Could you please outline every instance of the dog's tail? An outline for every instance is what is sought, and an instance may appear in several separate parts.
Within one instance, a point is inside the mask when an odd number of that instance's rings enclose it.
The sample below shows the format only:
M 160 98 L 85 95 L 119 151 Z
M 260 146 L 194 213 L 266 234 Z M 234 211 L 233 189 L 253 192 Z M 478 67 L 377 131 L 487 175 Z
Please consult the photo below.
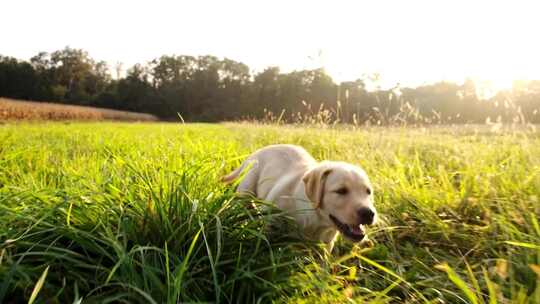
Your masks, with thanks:
M 248 161 L 246 159 L 241 165 L 241 166 L 236 169 L 229 174 L 221 178 L 221 181 L 226 184 L 230 184 L 231 183 L 238 178 L 247 165 Z

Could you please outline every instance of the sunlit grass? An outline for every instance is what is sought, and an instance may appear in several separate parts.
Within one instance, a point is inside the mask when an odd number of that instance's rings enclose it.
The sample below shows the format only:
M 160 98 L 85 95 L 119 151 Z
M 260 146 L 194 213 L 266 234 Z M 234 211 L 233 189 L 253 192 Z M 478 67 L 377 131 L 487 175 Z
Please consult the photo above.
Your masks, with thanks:
M 47 124 L 0 125 L 0 302 L 27 302 L 35 292 L 36 303 L 113 302 L 169 303 L 207 301 L 216 302 L 244 302 L 342 303 L 348 301 L 382 303 L 450 302 L 455 303 L 540 303 L 540 137 L 533 130 L 493 130 L 483 127 L 451 128 L 377 128 L 361 129 L 267 126 L 252 124 L 201 125 L 155 124 Z M 292 224 L 275 210 L 262 213 L 250 207 L 250 200 L 235 197 L 233 189 L 219 183 L 219 177 L 239 164 L 243 157 L 258 147 L 275 143 L 292 143 L 302 145 L 318 159 L 337 159 L 356 163 L 365 168 L 375 185 L 376 204 L 382 216 L 381 224 L 369 232 L 370 241 L 359 247 L 340 241 L 330 257 L 317 246 L 299 239 Z

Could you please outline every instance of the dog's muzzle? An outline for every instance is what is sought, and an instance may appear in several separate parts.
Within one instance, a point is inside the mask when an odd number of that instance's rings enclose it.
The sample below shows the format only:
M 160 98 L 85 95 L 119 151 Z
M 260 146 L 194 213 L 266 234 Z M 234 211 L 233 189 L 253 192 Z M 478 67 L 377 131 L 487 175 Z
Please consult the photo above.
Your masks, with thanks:
M 363 225 L 351 225 L 343 223 L 337 219 L 337 218 L 330 214 L 329 217 L 338 229 L 345 237 L 354 242 L 359 242 L 363 240 L 365 236 L 365 231 Z

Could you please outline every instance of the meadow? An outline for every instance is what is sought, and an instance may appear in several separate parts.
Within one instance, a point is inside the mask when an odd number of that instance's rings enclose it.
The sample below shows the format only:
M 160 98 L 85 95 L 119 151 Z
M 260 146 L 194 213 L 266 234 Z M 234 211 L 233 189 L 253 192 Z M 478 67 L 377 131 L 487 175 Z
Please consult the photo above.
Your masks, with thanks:
M 0 128 L 0 303 L 190 303 L 197 302 L 232 303 L 540 303 L 540 137 L 537 131 L 524 128 L 492 128 L 484 126 L 415 128 L 399 127 L 352 128 L 320 126 L 284 126 L 252 124 L 82 123 L 49 123 L 4 123 Z M 219 178 L 240 164 L 242 159 L 257 148 L 273 143 L 291 143 L 303 146 L 316 158 L 348 161 L 364 167 L 374 184 L 376 206 L 381 216 L 380 224 L 368 230 L 369 241 L 355 245 L 340 239 L 330 256 L 318 244 L 310 243 L 293 233 L 295 226 L 277 210 L 263 211 L 250 205 L 266 203 L 235 196 L 233 187 L 220 184 Z

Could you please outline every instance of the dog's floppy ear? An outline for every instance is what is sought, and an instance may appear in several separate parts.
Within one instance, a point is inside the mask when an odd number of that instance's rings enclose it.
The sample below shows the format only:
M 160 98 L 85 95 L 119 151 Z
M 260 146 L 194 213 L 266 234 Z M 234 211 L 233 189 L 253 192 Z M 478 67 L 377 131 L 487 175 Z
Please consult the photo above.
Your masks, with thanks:
M 316 209 L 321 207 L 323 199 L 324 193 L 325 182 L 326 178 L 332 169 L 324 165 L 320 165 L 311 169 L 303 176 L 303 180 L 305 187 L 305 193 L 308 198 L 315 204 Z

